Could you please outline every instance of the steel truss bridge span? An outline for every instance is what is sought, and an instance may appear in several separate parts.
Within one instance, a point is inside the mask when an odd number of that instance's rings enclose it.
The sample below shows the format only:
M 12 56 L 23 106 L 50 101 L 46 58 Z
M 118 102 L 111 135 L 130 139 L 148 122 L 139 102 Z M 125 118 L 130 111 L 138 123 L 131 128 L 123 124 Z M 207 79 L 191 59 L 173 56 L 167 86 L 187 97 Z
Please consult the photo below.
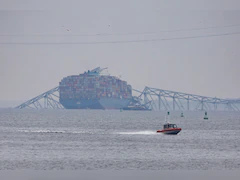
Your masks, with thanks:
M 166 90 L 155 88 L 148 87 L 146 86 L 143 91 L 138 91 L 140 90 L 133 89 L 138 95 L 132 99 L 139 104 L 147 105 L 153 110 L 160 111 L 164 110 L 183 111 L 213 111 L 221 110 L 228 111 L 240 111 L 240 99 L 226 99 L 216 98 L 184 93 L 174 91 Z M 16 108 L 20 109 L 24 108 L 43 109 L 62 109 L 64 108 L 59 101 L 59 86 L 54 88 L 35 97 L 16 107 Z
M 200 110 L 202 111 L 207 110 L 214 111 L 218 110 L 231 111 L 240 111 L 240 99 L 223 99 L 214 97 L 209 97 L 191 94 L 184 93 L 173 91 L 154 88 L 148 87 L 146 86 L 142 92 L 134 89 L 137 93 L 141 93 L 138 96 L 139 100 L 143 101 L 143 103 L 147 103 L 147 102 L 151 101 L 150 105 L 153 110 L 166 110 L 181 111 L 188 110 L 186 111 L 195 110 Z
M 63 107 L 59 101 L 59 87 L 60 86 L 56 87 L 35 97 L 16 107 L 16 108 L 20 109 L 24 108 L 39 109 L 63 109 Z

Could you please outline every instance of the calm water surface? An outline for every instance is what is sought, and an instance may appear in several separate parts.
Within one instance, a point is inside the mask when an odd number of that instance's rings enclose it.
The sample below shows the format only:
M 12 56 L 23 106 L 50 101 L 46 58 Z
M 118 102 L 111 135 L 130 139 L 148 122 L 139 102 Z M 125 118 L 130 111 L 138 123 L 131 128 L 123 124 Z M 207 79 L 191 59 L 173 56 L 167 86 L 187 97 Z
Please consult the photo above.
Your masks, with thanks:
M 184 112 L 185 117 L 181 119 L 180 112 L 171 112 L 171 122 L 176 123 L 183 130 L 177 135 L 164 135 L 155 133 L 157 129 L 162 128 L 166 112 L 144 112 L 105 110 L 15 110 L 0 110 L 0 170 L 76 170 L 182 170 L 240 170 L 240 112 L 208 112 L 209 120 L 203 120 L 204 112 Z

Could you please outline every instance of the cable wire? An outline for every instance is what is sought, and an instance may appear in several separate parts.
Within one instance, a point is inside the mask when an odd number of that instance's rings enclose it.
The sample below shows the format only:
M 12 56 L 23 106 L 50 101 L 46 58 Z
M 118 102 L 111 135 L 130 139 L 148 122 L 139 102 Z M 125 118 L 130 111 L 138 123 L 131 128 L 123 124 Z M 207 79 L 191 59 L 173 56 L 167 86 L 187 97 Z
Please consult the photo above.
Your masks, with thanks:
M 18 37 L 21 36 L 25 37 L 29 36 L 38 37 L 47 36 L 51 36 L 56 37 L 61 36 L 65 37 L 63 36 L 69 37 L 74 36 L 72 37 L 81 36 L 116 36 L 133 35 L 151 34 L 156 34 L 164 32 L 176 32 L 193 31 L 209 29 L 216 29 L 232 27 L 238 27 L 240 26 L 239 24 L 235 24 L 235 25 L 216 26 L 212 26 L 199 28 L 181 29 L 169 30 L 162 30 L 155 32 L 141 32 L 123 33 L 104 33 L 88 34 L 0 34 L 0 36 L 14 36 Z M 69 30 L 68 32 L 69 33 Z M 71 33 L 71 30 L 70 32 Z
M 203 38 L 216 37 L 225 36 L 236 35 L 240 34 L 240 32 L 233 32 L 231 33 L 213 34 L 207 35 L 189 36 L 182 37 L 164 38 L 149 39 L 135 40 L 114 41 L 104 41 L 86 42 L 0 42 L 1 45 L 6 44 L 4 45 L 9 45 L 14 44 L 19 45 L 23 44 L 24 45 L 47 45 L 47 44 L 51 45 L 55 45 L 74 44 L 72 45 L 77 44 L 82 45 L 87 44 L 85 45 L 92 44 L 114 44 L 131 43 L 136 43 L 153 42 L 161 41 L 178 40 L 183 40 L 192 39 Z

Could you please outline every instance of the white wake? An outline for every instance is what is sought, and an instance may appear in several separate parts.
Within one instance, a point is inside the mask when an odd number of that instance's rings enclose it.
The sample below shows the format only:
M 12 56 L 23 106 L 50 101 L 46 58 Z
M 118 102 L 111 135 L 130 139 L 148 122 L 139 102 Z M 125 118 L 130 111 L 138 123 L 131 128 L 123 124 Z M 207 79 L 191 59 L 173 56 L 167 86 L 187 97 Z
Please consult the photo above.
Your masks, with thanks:
M 157 134 L 156 131 L 132 131 L 130 132 L 119 132 L 116 134 L 130 135 L 152 135 Z

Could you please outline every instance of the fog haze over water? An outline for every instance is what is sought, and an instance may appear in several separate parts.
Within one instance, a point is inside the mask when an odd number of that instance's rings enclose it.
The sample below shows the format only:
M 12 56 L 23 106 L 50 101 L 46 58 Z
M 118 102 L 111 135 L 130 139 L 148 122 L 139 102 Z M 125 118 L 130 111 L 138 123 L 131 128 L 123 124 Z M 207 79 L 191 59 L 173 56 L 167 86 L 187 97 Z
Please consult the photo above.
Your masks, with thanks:
M 146 86 L 201 95 L 223 98 L 239 98 L 240 86 L 238 82 L 240 62 L 240 35 L 240 24 L 239 20 L 240 14 L 240 2 L 236 0 L 218 0 L 204 1 L 196 0 L 170 1 L 154 0 L 112 1 L 108 0 L 98 1 L 50 0 L 34 1 L 1 0 L 0 15 L 0 78 L 1 84 L 0 107 L 12 107 L 56 86 L 63 77 L 74 75 L 99 66 L 109 68 L 107 73 L 117 76 L 121 75 L 122 79 L 127 81 L 133 88 L 141 90 Z
M 240 73 L 240 1 L 236 0 L 147 0 L 100 0 L 30 0 L 0 0 L 0 111 L 0 179 L 36 179 L 36 177 L 62 179 L 69 179 L 69 177 L 88 179 L 90 171 L 92 179 L 106 179 L 106 174 L 114 179 L 134 179 L 132 174 L 139 179 L 157 179 L 166 177 L 166 170 L 169 178 L 188 179 L 206 179 L 206 175 L 214 179 L 239 179 L 240 159 L 240 116 L 239 112 L 208 112 L 209 120 L 203 120 L 204 112 L 184 112 L 184 118 L 180 118 L 180 112 L 171 112 L 171 121 L 183 129 L 178 135 L 172 136 L 157 134 L 155 130 L 162 129 L 166 112 L 142 112 L 110 110 L 52 110 L 6 109 L 6 107 L 14 107 L 40 94 L 57 86 L 64 77 L 79 74 L 99 66 L 109 68 L 104 73 L 119 77 L 124 80 L 134 88 L 141 91 L 146 86 L 162 89 L 211 97 L 226 98 L 240 98 L 240 85 L 239 81 Z M 202 174 L 190 174 L 195 171 Z M 180 175 L 186 171 L 185 177 Z
M 88 110 L 1 110 L 0 117 L 0 144 L 1 148 L 0 155 L 0 170 L 176 170 L 180 171 L 191 170 L 226 170 L 239 170 L 240 166 L 240 149 L 239 145 L 240 137 L 239 131 L 240 125 L 239 113 L 215 112 L 209 113 L 209 120 L 203 120 L 204 112 L 191 112 L 185 113 L 185 118 L 180 118 L 180 112 L 171 113 L 171 122 L 176 123 L 183 130 L 177 135 L 165 135 L 156 133 L 156 130 L 161 129 L 164 122 L 165 112 L 145 112 Z

